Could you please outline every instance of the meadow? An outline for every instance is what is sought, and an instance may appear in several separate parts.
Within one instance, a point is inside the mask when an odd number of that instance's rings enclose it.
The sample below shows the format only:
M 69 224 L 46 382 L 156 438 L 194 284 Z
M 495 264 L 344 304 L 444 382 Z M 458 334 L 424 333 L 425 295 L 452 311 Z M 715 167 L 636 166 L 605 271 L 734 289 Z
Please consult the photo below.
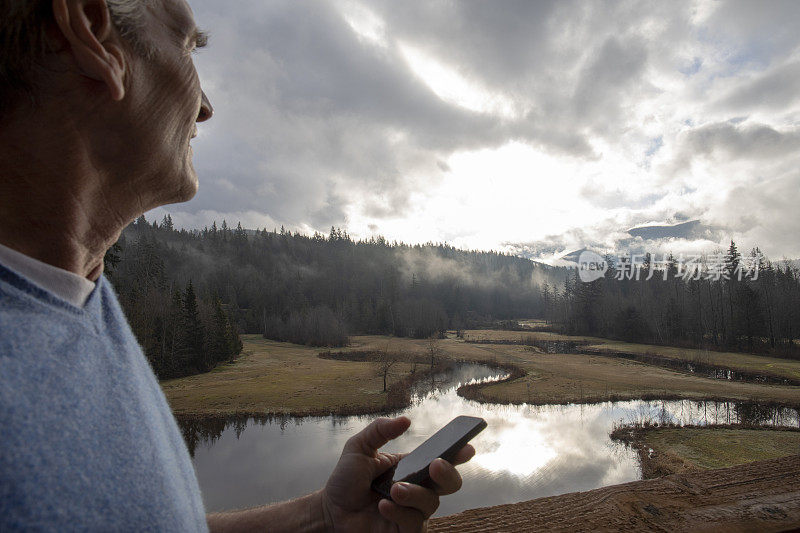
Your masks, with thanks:
M 629 344 L 588 337 L 570 337 L 544 332 L 535 333 L 492 330 L 467 330 L 463 339 L 452 335 L 436 341 L 380 336 L 353 336 L 348 347 L 329 350 L 334 354 L 350 354 L 347 361 L 318 357 L 321 349 L 267 340 L 257 335 L 243 335 L 244 351 L 236 361 L 220 366 L 208 373 L 162 382 L 162 387 L 175 413 L 181 415 L 284 414 L 300 415 L 338 413 L 343 415 L 386 411 L 389 394 L 383 390 L 383 376 L 378 363 L 369 361 L 368 354 L 395 353 L 399 358 L 387 375 L 389 388 L 413 377 L 412 372 L 425 369 L 425 363 L 412 364 L 409 359 L 428 360 L 432 349 L 438 361 L 469 361 L 515 368 L 520 378 L 470 388 L 470 398 L 478 401 L 505 404 L 542 404 L 591 403 L 610 400 L 648 399 L 736 400 L 765 402 L 790 406 L 800 406 L 800 387 L 723 380 L 670 370 L 622 358 L 576 353 L 546 353 L 538 347 L 514 344 L 479 344 L 469 340 L 514 340 L 533 335 L 543 340 L 588 341 L 594 349 L 614 351 L 637 351 L 690 360 L 698 354 L 669 347 Z M 777 360 L 744 354 L 704 352 L 708 359 L 721 365 L 759 367 L 770 365 L 774 372 L 789 376 L 800 374 L 800 361 Z

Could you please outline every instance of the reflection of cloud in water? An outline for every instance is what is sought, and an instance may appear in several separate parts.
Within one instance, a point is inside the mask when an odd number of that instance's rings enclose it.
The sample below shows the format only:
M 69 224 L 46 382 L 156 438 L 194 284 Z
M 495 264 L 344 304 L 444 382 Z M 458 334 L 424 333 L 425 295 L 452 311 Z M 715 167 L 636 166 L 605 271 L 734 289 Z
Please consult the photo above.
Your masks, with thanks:
M 442 498 L 437 517 L 470 508 L 522 501 L 534 498 L 590 489 L 640 479 L 640 469 L 634 453 L 622 445 L 613 442 L 607 437 L 615 423 L 648 420 L 669 420 L 679 423 L 736 423 L 744 411 L 732 403 L 672 402 L 648 402 L 638 401 L 584 405 L 530 406 L 482 404 L 457 397 L 455 386 L 432 393 L 422 393 L 419 402 L 401 412 L 413 421 L 407 433 L 383 447 L 386 452 L 410 451 L 457 415 L 479 416 L 487 420 L 489 426 L 472 441 L 478 453 L 473 460 L 458 468 L 465 482 L 458 494 Z M 257 424 L 251 421 L 238 438 L 233 427 L 226 429 L 212 446 L 197 446 L 194 463 L 208 511 L 247 507 L 296 497 L 322 487 L 330 474 L 347 439 L 367 425 L 373 416 L 356 417 L 315 417 L 282 426 L 277 423 Z M 466 365 L 448 376 L 451 384 L 484 378 L 494 372 L 475 365 Z M 797 411 L 759 413 L 755 415 L 773 417 L 773 423 L 798 426 Z M 750 408 L 746 416 L 755 416 Z
M 475 457 L 474 462 L 482 468 L 495 472 L 504 471 L 519 477 L 528 477 L 557 456 L 557 452 L 549 445 L 541 431 L 543 424 L 539 421 L 527 419 L 520 413 L 514 413 L 513 420 L 505 420 L 511 424 L 503 424 L 499 429 L 491 433 L 491 438 L 486 438 L 476 442 L 481 448 L 481 454 Z M 488 422 L 494 427 L 499 426 L 492 417 Z

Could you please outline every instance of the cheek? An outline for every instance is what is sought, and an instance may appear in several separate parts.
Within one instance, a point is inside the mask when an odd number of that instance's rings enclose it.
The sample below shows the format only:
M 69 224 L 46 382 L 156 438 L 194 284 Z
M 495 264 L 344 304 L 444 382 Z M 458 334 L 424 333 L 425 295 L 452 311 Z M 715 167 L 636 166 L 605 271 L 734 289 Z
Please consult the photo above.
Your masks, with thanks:
M 157 82 L 149 93 L 147 100 L 147 115 L 157 124 L 161 125 L 161 130 L 165 138 L 176 137 L 182 137 L 189 133 L 199 110 L 200 104 L 200 91 L 197 75 L 189 59 L 178 65 L 171 65 L 171 68 L 166 68 L 156 77 Z
M 193 124 L 200 110 L 201 93 L 199 77 L 192 61 L 189 57 L 188 60 L 182 66 L 180 70 L 180 78 L 183 82 L 182 91 L 184 95 L 185 102 L 191 112 L 191 120 Z

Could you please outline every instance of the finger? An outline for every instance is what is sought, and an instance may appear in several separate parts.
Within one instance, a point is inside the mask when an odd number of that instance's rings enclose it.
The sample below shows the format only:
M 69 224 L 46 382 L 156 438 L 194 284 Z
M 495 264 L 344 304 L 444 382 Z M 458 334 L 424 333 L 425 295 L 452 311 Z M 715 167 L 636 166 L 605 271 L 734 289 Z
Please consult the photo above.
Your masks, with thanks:
M 410 425 L 410 420 L 404 416 L 391 419 L 385 418 L 378 418 L 361 431 L 349 439 L 345 445 L 344 450 L 345 453 L 363 453 L 367 455 L 374 456 L 378 449 L 407 430 Z
M 476 452 L 474 447 L 470 444 L 466 444 L 456 455 L 450 464 L 457 465 L 467 462 L 474 456 Z
M 434 490 L 440 495 L 447 495 L 458 491 L 462 485 L 462 479 L 455 467 L 443 459 L 439 458 L 432 462 L 429 468 L 429 474 L 431 479 L 435 485 Z
M 438 508 L 439 504 L 439 496 L 434 490 L 415 484 L 399 482 L 394 484 L 391 489 L 390 493 L 394 502 L 404 507 L 408 507 L 416 509 L 426 518 L 430 517 Z
M 416 509 L 401 506 L 387 499 L 381 499 L 378 505 L 378 509 L 381 515 L 392 523 L 397 524 L 400 533 L 416 533 L 420 531 L 424 531 L 426 521 L 423 515 Z
M 376 460 L 375 474 L 376 476 L 381 474 L 398 463 L 400 459 L 399 454 L 381 453 L 376 454 L 375 462 Z

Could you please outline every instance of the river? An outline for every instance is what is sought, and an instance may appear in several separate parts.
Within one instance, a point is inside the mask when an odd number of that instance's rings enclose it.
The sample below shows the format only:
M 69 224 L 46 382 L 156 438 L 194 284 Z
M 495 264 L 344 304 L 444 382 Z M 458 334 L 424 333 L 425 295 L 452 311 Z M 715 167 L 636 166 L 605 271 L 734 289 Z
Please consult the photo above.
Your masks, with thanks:
M 586 490 L 640 479 L 641 473 L 635 453 L 607 436 L 615 424 L 646 420 L 669 421 L 680 424 L 737 423 L 743 417 L 754 417 L 771 424 L 798 426 L 798 411 L 743 407 L 732 402 L 646 401 L 607 402 L 587 405 L 514 406 L 479 403 L 463 399 L 456 394 L 458 385 L 477 380 L 495 380 L 503 376 L 483 365 L 463 364 L 435 379 L 433 383 L 421 383 L 415 391 L 413 405 L 396 413 L 408 416 L 412 420 L 411 429 L 382 449 L 390 452 L 409 451 L 457 415 L 465 414 L 485 418 L 489 426 L 471 442 L 478 452 L 470 462 L 459 467 L 465 484 L 458 493 L 443 498 L 435 516 L 443 516 L 471 508 L 521 501 L 569 492 Z M 248 507 L 297 497 L 322 487 L 333 468 L 346 440 L 367 425 L 375 416 L 330 416 L 231 422 L 200 430 L 193 440 L 193 460 L 207 510 L 211 512 Z

